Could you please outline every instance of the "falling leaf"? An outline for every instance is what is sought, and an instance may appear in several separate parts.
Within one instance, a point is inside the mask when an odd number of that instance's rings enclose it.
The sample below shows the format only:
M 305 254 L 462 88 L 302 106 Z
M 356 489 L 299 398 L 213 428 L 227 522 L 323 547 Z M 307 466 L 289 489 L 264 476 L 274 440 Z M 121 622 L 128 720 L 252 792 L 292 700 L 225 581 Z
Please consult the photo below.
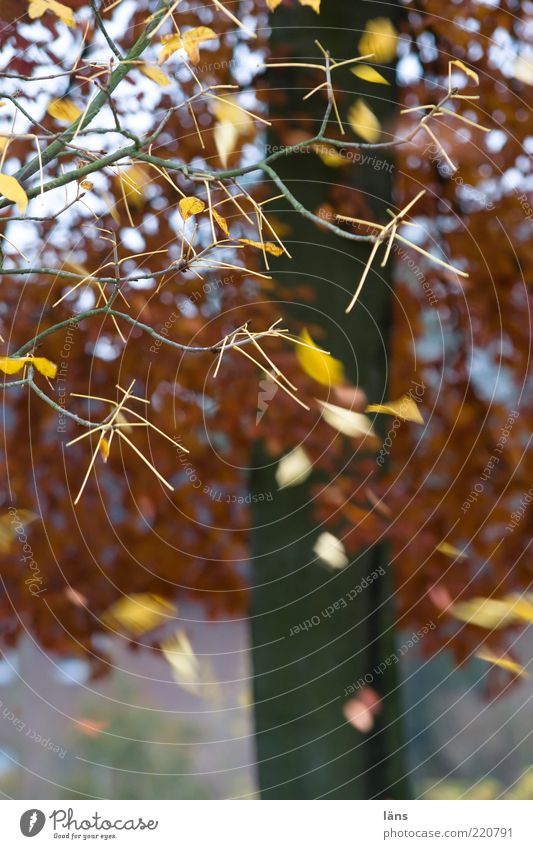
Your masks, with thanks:
M 72 100 L 68 98 L 62 98 L 50 102 L 47 109 L 48 114 L 57 120 L 64 123 L 69 124 L 73 122 L 82 114 L 80 109 L 76 106 Z
M 214 129 L 214 140 L 221 163 L 224 168 L 227 167 L 229 155 L 235 151 L 239 137 L 239 132 L 236 126 L 227 121 L 220 122 L 222 123 L 217 123 Z
M 347 721 L 361 733 L 367 733 L 371 731 L 374 725 L 374 719 L 371 709 L 360 699 L 351 699 L 343 705 L 343 713 Z
M 454 546 L 445 541 L 443 541 L 435 548 L 440 552 L 450 557 L 455 558 L 461 558 L 461 559 L 466 557 L 465 553 Z
M 180 213 L 184 221 L 188 220 L 192 216 L 201 213 L 205 208 L 205 203 L 200 199 L 193 196 L 182 198 L 179 202 Z
M 305 481 L 309 476 L 312 470 L 312 464 L 310 459 L 304 449 L 299 445 L 279 461 L 275 476 L 277 484 L 280 489 L 297 485 Z
M 314 151 L 325 165 L 329 167 L 340 167 L 347 164 L 347 159 L 335 150 L 335 148 L 329 147 L 329 148 L 321 144 L 314 145 Z
M 222 216 L 214 209 L 212 209 L 212 214 L 214 219 L 217 223 L 220 228 L 226 236 L 230 236 L 228 225 L 226 219 Z
M 200 666 L 186 633 L 182 630 L 178 630 L 173 636 L 161 643 L 161 651 L 171 667 L 174 680 L 184 689 L 198 695 L 198 686 L 200 679 Z
M 515 59 L 513 71 L 513 76 L 522 82 L 529 85 L 533 85 L 533 62 L 527 59 L 522 54 Z
M 300 335 L 302 341 L 306 345 L 297 345 L 296 351 L 298 360 L 303 370 L 318 382 L 327 386 L 334 386 L 342 383 L 344 376 L 344 372 L 342 363 L 318 347 L 306 329 L 304 328 Z
M 490 650 L 485 648 L 476 653 L 476 657 L 497 666 L 514 673 L 522 677 L 530 677 L 530 675 L 519 663 L 504 655 L 500 656 L 496 655 Z
M 71 602 L 77 606 L 82 607 L 87 607 L 89 604 L 87 597 L 82 593 L 71 586 L 68 586 L 65 590 L 65 595 Z
M 396 401 L 390 402 L 383 404 L 373 404 L 367 406 L 365 412 L 372 412 L 392 415 L 405 421 L 409 421 L 421 424 L 424 424 L 424 420 L 420 413 L 417 403 L 409 395 L 405 395 Z
M 456 59 L 451 61 L 450 62 L 450 73 L 452 66 L 456 67 L 460 70 L 468 77 L 473 80 L 476 86 L 479 85 L 479 77 L 477 73 L 463 63 L 462 61 Z
M 182 35 L 166 35 L 161 39 L 163 46 L 158 57 L 158 64 L 161 64 L 177 50 L 181 48 L 185 50 L 191 62 L 195 64 L 200 61 L 200 44 L 206 41 L 219 38 L 218 36 L 210 27 L 201 26 L 189 30 Z
M 365 64 L 358 64 L 351 68 L 351 72 L 358 78 L 368 82 L 387 85 L 391 85 L 388 81 L 377 69 Z
M 249 130 L 253 128 L 254 124 L 254 118 L 240 107 L 236 98 L 226 94 L 224 97 L 218 97 L 210 102 L 211 110 L 218 121 L 226 121 L 234 125 L 239 128 L 239 132 L 243 133 L 244 129 Z
M 4 554 L 10 551 L 17 536 L 15 530 L 15 526 L 21 525 L 25 527 L 38 518 L 37 514 L 25 509 L 17 509 L 13 512 L 9 512 L 0 516 L 0 553 Z
M 119 412 L 116 417 L 116 423 L 122 425 L 121 430 L 127 434 L 132 432 L 133 428 L 128 423 L 128 421 L 123 414 Z
M 57 366 L 53 363 L 45 358 L 41 357 L 26 356 L 21 358 L 0 357 L 0 370 L 8 374 L 14 374 L 20 371 L 26 363 L 32 363 L 39 372 L 49 378 L 55 378 L 57 371 Z
M 14 177 L 3 174 L 0 174 L 0 194 L 9 200 L 17 204 L 18 208 L 21 213 L 24 213 L 27 207 L 28 199 L 26 192 Z
M 115 602 L 102 614 L 102 621 L 109 628 L 113 630 L 123 630 L 134 635 L 139 635 L 170 619 L 175 618 L 176 610 L 174 605 L 158 595 L 147 593 L 126 595 Z
M 349 563 L 349 559 L 342 541 L 329 532 L 323 532 L 317 539 L 313 548 L 313 552 L 332 569 L 342 569 Z
M 533 603 L 528 597 L 517 594 L 510 594 L 500 599 L 476 598 L 455 604 L 450 612 L 454 617 L 466 622 L 486 628 L 499 628 L 514 623 L 533 622 Z
M 445 586 L 436 584 L 429 589 L 427 594 L 434 605 L 440 610 L 447 610 L 452 604 L 452 599 L 448 590 Z
M 217 121 L 214 131 L 214 140 L 222 165 L 226 168 L 229 155 L 236 150 L 239 138 L 252 136 L 254 132 L 254 121 L 251 115 L 239 108 L 235 99 L 227 95 L 223 98 L 213 99 L 210 104 L 213 113 Z
M 303 6 L 308 6 L 312 8 L 318 15 L 320 11 L 320 0 L 299 0 L 300 5 Z
M 325 421 L 332 427 L 344 434 L 351 437 L 360 438 L 365 436 L 375 438 L 375 436 L 370 419 L 365 415 L 343 407 L 319 400 L 318 402 L 321 408 L 321 414 Z
M 157 66 L 144 63 L 139 68 L 142 73 L 158 85 L 165 87 L 171 84 L 170 78 Z
M 350 108 L 347 115 L 348 121 L 353 131 L 369 143 L 374 143 L 378 141 L 381 131 L 381 127 L 379 121 L 372 111 L 366 104 L 362 98 L 359 98 Z
M 20 371 L 23 367 L 27 361 L 26 358 L 18 358 L 0 357 L 0 370 L 7 374 L 14 374 Z
M 395 58 L 398 39 L 398 34 L 391 20 L 387 18 L 381 17 L 374 19 L 368 20 L 366 24 L 365 30 L 359 42 L 359 50 L 362 55 L 372 54 L 373 60 L 378 63 L 385 63 L 390 61 Z
M 119 200 L 124 198 L 129 206 L 135 209 L 140 209 L 144 206 L 146 189 L 151 184 L 151 177 L 147 169 L 142 166 L 135 164 L 124 170 L 121 170 L 119 174 L 113 178 L 116 194 Z
M 455 618 L 465 622 L 468 624 L 488 629 L 496 629 L 504 627 L 512 623 L 514 618 L 513 604 L 504 599 L 493 599 L 476 597 L 469 600 L 453 604 L 448 612 Z
M 64 23 L 70 27 L 76 27 L 76 22 L 72 10 L 66 5 L 55 0 L 30 0 L 28 11 L 29 17 L 33 19 L 41 17 L 46 11 L 50 11 Z
M 270 242 L 261 242 L 243 238 L 239 239 L 240 244 L 241 243 L 261 249 L 263 249 L 268 253 L 275 256 L 279 256 L 283 253 L 283 249 L 278 245 L 274 243 Z

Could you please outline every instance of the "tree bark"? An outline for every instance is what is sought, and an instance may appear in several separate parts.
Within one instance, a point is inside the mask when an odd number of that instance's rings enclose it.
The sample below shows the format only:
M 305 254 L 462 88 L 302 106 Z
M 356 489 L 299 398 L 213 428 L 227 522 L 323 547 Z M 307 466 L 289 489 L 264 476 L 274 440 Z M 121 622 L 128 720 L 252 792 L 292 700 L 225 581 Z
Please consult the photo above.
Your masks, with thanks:
M 345 569 L 333 575 L 316 562 L 312 549 L 319 531 L 308 507 L 312 478 L 303 485 L 278 491 L 273 501 L 254 504 L 252 520 L 253 585 L 251 618 L 258 773 L 262 797 L 279 799 L 352 798 L 407 798 L 409 791 L 404 769 L 397 664 L 392 662 L 372 685 L 383 699 L 383 708 L 372 731 L 364 736 L 344 720 L 342 709 L 346 688 L 394 654 L 392 594 L 386 547 L 380 544 L 356 557 Z M 347 317 L 344 312 L 369 252 L 370 246 L 344 242 L 288 211 L 284 216 L 291 229 L 288 245 L 294 259 L 276 264 L 275 275 L 287 288 L 291 280 L 313 286 L 316 294 L 315 306 L 327 336 L 321 342 L 345 364 L 347 375 L 373 398 L 382 398 L 387 375 L 385 346 L 390 322 L 390 279 L 371 272 L 357 308 Z M 325 2 L 320 17 L 313 20 L 310 9 L 279 7 L 271 18 L 273 53 L 289 43 L 291 57 L 309 57 L 315 53 L 315 37 L 339 60 L 356 55 L 358 40 L 368 17 L 396 15 L 391 5 Z M 323 166 L 318 157 L 301 155 L 276 164 L 293 193 L 312 211 L 327 195 L 327 183 L 337 182 L 337 171 Z M 367 192 L 371 206 L 377 198 L 378 216 L 391 201 L 391 176 L 388 170 L 355 165 L 341 170 L 339 182 Z M 257 461 L 252 478 L 252 493 L 276 491 L 275 470 L 257 445 Z M 379 566 L 386 572 L 328 618 L 320 613 L 355 588 Z M 289 91 L 291 115 L 302 114 L 302 90 L 291 91 L 291 73 L 272 81 Z M 395 88 L 380 87 L 381 105 L 371 104 L 382 121 L 392 116 Z M 353 91 L 352 103 L 360 89 L 360 83 L 349 72 L 336 79 L 340 89 Z M 291 629 L 318 616 L 321 622 L 291 635 Z M 288 314 L 309 320 L 309 313 L 287 303 Z M 356 373 L 349 342 L 353 342 L 358 356 Z M 336 323 L 346 330 L 347 340 L 335 329 Z

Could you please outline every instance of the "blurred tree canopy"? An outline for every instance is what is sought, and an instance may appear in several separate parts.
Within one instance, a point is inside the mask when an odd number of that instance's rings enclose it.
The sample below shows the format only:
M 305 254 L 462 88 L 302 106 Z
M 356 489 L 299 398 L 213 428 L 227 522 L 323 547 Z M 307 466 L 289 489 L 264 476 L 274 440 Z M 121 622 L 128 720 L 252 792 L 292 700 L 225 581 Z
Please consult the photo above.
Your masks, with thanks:
M 327 0 L 215 2 L 8 0 L 1 5 L 2 49 L 0 56 L 0 247 L 3 410 L 0 637 L 11 646 L 26 628 L 49 650 L 87 658 L 98 675 L 109 669 L 100 638 L 104 634 L 165 653 L 179 682 L 193 685 L 202 674 L 178 615 L 180 599 L 201 600 L 210 617 L 247 614 L 252 603 L 259 752 L 267 759 L 284 754 L 296 727 L 311 760 L 338 770 L 339 789 L 330 777 L 286 791 L 305 795 L 404 795 L 399 696 L 391 615 L 419 640 L 425 653 L 449 645 L 459 661 L 479 653 L 501 687 L 522 672 L 511 651 L 515 631 L 533 618 L 527 548 L 531 534 L 529 319 L 530 186 L 528 89 L 531 82 L 526 23 L 519 3 L 449 5 L 448 14 L 431 2 L 345 7 Z M 287 766 L 288 783 L 310 767 L 296 757 Z M 400 88 L 392 86 L 397 56 Z

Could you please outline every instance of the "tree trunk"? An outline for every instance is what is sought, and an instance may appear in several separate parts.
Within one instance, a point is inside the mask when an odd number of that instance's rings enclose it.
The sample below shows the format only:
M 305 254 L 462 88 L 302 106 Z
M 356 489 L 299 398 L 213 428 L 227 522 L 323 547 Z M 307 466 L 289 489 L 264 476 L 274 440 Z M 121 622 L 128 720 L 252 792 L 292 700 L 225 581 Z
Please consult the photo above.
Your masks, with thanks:
M 259 781 L 262 798 L 406 798 L 409 790 L 405 779 L 396 663 L 391 663 L 372 685 L 383 699 L 383 709 L 370 733 L 363 735 L 345 721 L 342 710 L 346 688 L 394 654 L 392 594 L 386 547 L 382 544 L 356 557 L 345 569 L 333 575 L 317 563 L 312 548 L 319 532 L 308 505 L 312 478 L 303 485 L 278 491 L 272 502 L 255 503 L 252 520 L 253 580 L 251 627 L 253 650 L 255 717 Z M 357 308 L 348 317 L 344 311 L 369 253 L 369 245 L 344 242 L 289 211 L 284 216 L 291 229 L 288 245 L 293 261 L 276 263 L 275 275 L 287 288 L 292 280 L 315 287 L 313 324 L 320 320 L 327 334 L 321 342 L 345 364 L 347 375 L 373 398 L 381 398 L 386 382 L 386 349 L 390 312 L 390 285 L 386 276 L 371 273 Z M 367 18 L 395 14 L 394 7 L 323 0 L 320 18 L 302 7 L 279 7 L 271 18 L 273 53 L 289 40 L 291 57 L 309 57 L 315 53 L 315 36 L 340 60 L 354 55 Z M 367 193 L 367 201 L 381 214 L 390 201 L 391 171 L 358 165 L 340 172 L 324 167 L 317 156 L 295 156 L 275 165 L 293 193 L 312 211 L 325 199 L 329 182 L 347 183 Z M 252 492 L 277 491 L 273 468 L 257 445 L 257 469 L 252 476 Z M 328 618 L 320 613 L 355 588 L 379 566 L 386 572 Z M 291 74 L 269 73 L 270 82 L 289 91 L 291 115 L 302 114 L 302 90 L 291 91 Z M 394 89 L 391 85 L 371 105 L 382 121 L 391 118 Z M 343 107 L 354 101 L 362 86 L 349 72 L 337 78 L 338 88 L 354 92 Z M 318 616 L 321 623 L 290 635 L 293 628 Z M 309 320 L 310 313 L 287 304 L 288 314 Z M 356 347 L 357 374 L 350 345 Z M 336 328 L 344 328 L 347 340 Z

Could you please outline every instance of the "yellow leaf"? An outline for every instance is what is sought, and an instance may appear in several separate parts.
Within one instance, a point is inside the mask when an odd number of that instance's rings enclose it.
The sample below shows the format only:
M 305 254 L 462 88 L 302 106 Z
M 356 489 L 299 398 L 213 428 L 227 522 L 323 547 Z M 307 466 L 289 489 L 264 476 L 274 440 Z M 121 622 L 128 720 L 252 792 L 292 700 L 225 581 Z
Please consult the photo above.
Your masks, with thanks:
M 405 421 L 410 421 L 424 425 L 424 421 L 417 404 L 409 395 L 405 395 L 396 401 L 390 402 L 383 404 L 373 404 L 367 406 L 365 412 L 374 412 L 392 415 Z
M 189 30 L 182 35 L 176 35 L 164 36 L 162 39 L 163 47 L 158 56 L 158 64 L 161 64 L 178 49 L 184 49 L 192 63 L 197 63 L 200 59 L 200 44 L 205 41 L 218 38 L 218 36 L 210 27 L 201 26 Z
M 312 470 L 312 464 L 305 450 L 300 445 L 281 458 L 276 469 L 276 481 L 280 489 L 297 485 L 305 481 L 309 476 Z
M 300 5 L 303 6 L 310 6 L 318 15 L 320 11 L 320 0 L 299 0 Z
M 451 610 L 452 615 L 465 622 L 487 628 L 498 628 L 515 623 L 533 622 L 533 604 L 529 597 L 516 594 L 510 594 L 500 599 L 494 599 L 476 598 L 455 604 Z
M 372 111 L 366 104 L 361 97 L 350 107 L 348 114 L 348 121 L 353 131 L 363 138 L 366 142 L 373 143 L 377 142 L 380 136 L 381 128 L 379 121 Z
M 283 253 L 283 249 L 278 245 L 274 243 L 270 242 L 263 242 L 242 238 L 239 241 L 239 242 L 256 248 L 263 249 L 268 253 L 274 256 L 279 256 Z
M 163 655 L 170 665 L 174 679 L 182 688 L 191 692 L 197 695 L 199 690 L 198 685 L 200 681 L 200 665 L 198 659 L 194 653 L 187 634 L 183 630 L 179 630 L 172 636 L 161 643 L 161 650 Z
M 82 114 L 80 109 L 75 105 L 71 99 L 67 98 L 51 101 L 47 109 L 48 114 L 61 122 L 69 124 L 73 122 Z
M 254 121 L 251 115 L 241 109 L 234 98 L 227 94 L 224 98 L 213 98 L 210 103 L 210 107 L 217 121 L 214 131 L 214 140 L 222 165 L 226 168 L 229 155 L 235 151 L 240 137 L 252 137 L 254 133 Z
M 28 199 L 26 192 L 14 177 L 3 174 L 0 173 L 0 194 L 6 198 L 16 203 L 20 212 L 24 213 L 27 207 Z
M 57 371 L 57 366 L 49 360 L 43 357 L 37 357 L 29 356 L 25 358 L 33 364 L 38 371 L 45 376 L 49 378 L 55 378 Z
M 145 200 L 145 190 L 151 181 L 151 177 L 147 170 L 141 165 L 132 165 L 113 178 L 118 201 L 123 200 L 125 196 L 128 205 L 136 209 L 140 209 L 144 206 Z
M 64 4 L 55 0 L 48 0 L 48 5 L 50 9 L 61 21 L 70 27 L 76 27 L 76 22 L 72 10 Z
M 463 63 L 462 61 L 456 59 L 449 62 L 450 74 L 453 65 L 460 70 L 468 77 L 473 80 L 476 86 L 479 85 L 479 77 L 477 73 Z
M 22 358 L 18 358 L 0 357 L 0 370 L 7 374 L 14 374 L 20 371 L 27 362 L 27 358 L 23 357 Z
M 80 182 L 80 187 L 84 190 L 88 191 L 92 190 L 93 186 L 93 182 L 86 180 L 84 180 Z
M 530 675 L 519 663 L 504 655 L 498 656 L 488 649 L 482 649 L 475 654 L 480 659 L 514 673 L 522 677 L 530 677 Z
M 163 86 L 167 86 L 171 84 L 171 80 L 169 78 L 158 66 L 150 65 L 146 63 L 140 66 L 140 71 L 147 77 L 153 81 L 158 85 Z
M 335 386 L 342 383 L 344 375 L 343 366 L 341 362 L 333 357 L 328 353 L 319 349 L 306 329 L 304 329 L 300 335 L 301 339 L 306 345 L 297 345 L 296 351 L 298 360 L 304 371 L 318 382 L 327 386 Z
M 515 617 L 519 621 L 533 622 L 533 605 L 531 601 L 526 598 L 520 596 L 510 595 L 505 598 L 513 602 L 513 612 Z
M 160 596 L 147 593 L 141 593 L 124 596 L 110 606 L 102 615 L 102 621 L 109 628 L 115 630 L 124 630 L 135 635 L 138 635 L 166 621 L 175 617 L 176 611 L 175 606 Z
M 180 213 L 184 221 L 188 220 L 192 216 L 201 213 L 205 208 L 205 203 L 198 198 L 193 196 L 182 198 L 179 202 Z
M 380 72 L 368 65 L 362 64 L 360 65 L 356 65 L 351 68 L 351 72 L 358 78 L 368 82 L 387 85 L 391 85 L 388 81 Z
M 100 439 L 98 447 L 99 447 L 100 453 L 104 461 L 106 463 L 110 453 L 110 446 L 108 441 L 103 435 Z
M 16 526 L 26 526 L 38 518 L 37 514 L 25 509 L 11 508 L 11 512 L 6 513 L 0 516 L 0 553 L 4 554 L 9 552 L 17 536 L 15 529 Z
M 385 63 L 390 61 L 395 58 L 398 38 L 398 34 L 390 19 L 382 17 L 367 21 L 365 30 L 359 42 L 359 50 L 362 55 L 371 54 L 374 61 L 380 63 Z
M 371 421 L 364 415 L 353 410 L 319 400 L 318 402 L 321 408 L 321 414 L 324 419 L 331 427 L 348 436 L 356 438 L 369 437 L 375 439 L 375 433 L 373 430 Z
M 226 236 L 230 236 L 228 225 L 226 219 L 223 217 L 213 208 L 212 211 L 213 217 L 219 226 Z
M 325 563 L 332 569 L 342 569 L 349 563 L 349 559 L 342 541 L 329 532 L 323 532 L 317 539 L 313 548 L 313 552 Z
M 272 11 L 273 11 L 281 4 L 282 0 L 266 0 L 267 6 L 271 12 Z
M 183 47 L 182 37 L 178 34 L 177 34 L 163 36 L 161 40 L 163 46 L 158 55 L 158 64 L 160 65 L 170 57 L 174 52 Z
M 40 17 L 48 10 L 57 16 L 61 21 L 70 27 L 76 27 L 76 22 L 72 10 L 67 6 L 57 0 L 30 0 L 28 11 L 29 17 L 33 19 Z
M 454 558 L 458 558 L 462 559 L 466 557 L 465 553 L 454 546 L 445 541 L 443 541 L 435 548 L 440 552 L 450 557 Z
M 128 421 L 123 414 L 119 411 L 116 418 L 116 423 L 122 425 L 122 431 L 128 434 L 132 432 L 132 427 L 128 423 Z
M 224 168 L 227 167 L 229 155 L 235 151 L 239 137 L 239 132 L 237 127 L 229 121 L 223 121 L 215 125 L 214 132 L 214 140 L 221 163 Z

